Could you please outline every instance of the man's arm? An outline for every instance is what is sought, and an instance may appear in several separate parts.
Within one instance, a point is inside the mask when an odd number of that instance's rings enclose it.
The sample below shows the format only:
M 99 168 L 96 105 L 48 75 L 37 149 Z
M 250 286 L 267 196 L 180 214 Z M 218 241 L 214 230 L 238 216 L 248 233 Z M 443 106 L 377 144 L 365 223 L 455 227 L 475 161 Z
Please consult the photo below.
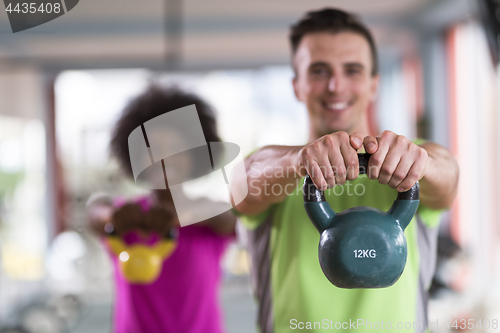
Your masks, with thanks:
M 299 179 L 309 173 L 317 188 L 324 190 L 332 187 L 336 184 L 343 184 L 348 180 L 356 179 L 359 172 L 357 153 L 352 146 L 351 141 L 354 137 L 344 132 L 336 132 L 322 137 L 315 141 L 304 146 L 270 146 L 262 148 L 245 159 L 245 167 L 247 171 L 247 177 L 240 175 L 232 179 L 232 186 L 241 186 L 246 183 L 248 190 L 248 195 L 236 208 L 241 214 L 252 215 L 265 211 L 271 204 L 282 202 L 297 187 Z M 358 134 L 357 139 L 362 143 L 362 137 Z
M 372 154 L 368 167 L 368 177 L 403 192 L 409 189 L 420 179 L 420 199 L 422 204 L 432 209 L 444 209 L 450 206 L 456 195 L 458 183 L 458 166 L 455 159 L 449 151 L 439 145 L 429 142 L 418 146 L 405 137 L 389 131 L 385 131 L 376 137 L 372 136 L 363 137 L 361 133 L 354 133 L 350 136 L 344 132 L 338 132 L 327 135 L 305 146 L 274 146 L 264 147 L 244 160 L 248 178 L 233 178 L 233 186 L 240 186 L 246 182 L 250 194 L 235 208 L 241 213 L 251 215 L 265 211 L 270 205 L 283 201 L 297 185 L 297 179 L 309 174 L 317 188 L 323 190 L 357 178 L 359 171 L 357 152 L 364 145 L 366 152 Z
M 430 142 L 426 142 L 419 146 L 427 151 L 428 157 L 428 164 L 427 171 L 424 176 L 420 181 L 420 200 L 422 204 L 430 208 L 439 209 L 449 208 L 456 196 L 458 188 L 459 170 L 457 162 L 453 155 L 443 147 L 437 144 Z
M 284 190 L 278 191 L 274 191 L 279 195 L 272 195 L 270 189 L 277 186 L 280 190 L 293 186 L 299 177 L 291 167 L 292 163 L 291 159 L 295 151 L 301 147 L 287 146 L 266 146 L 255 152 L 244 160 L 245 168 L 247 170 L 246 179 L 244 174 L 237 173 L 235 178 L 232 181 L 232 186 L 240 187 L 247 186 L 248 190 L 248 194 L 244 200 L 235 207 L 238 212 L 248 215 L 253 215 L 264 211 L 274 203 L 283 201 L 287 195 Z M 281 169 L 282 173 L 278 173 Z

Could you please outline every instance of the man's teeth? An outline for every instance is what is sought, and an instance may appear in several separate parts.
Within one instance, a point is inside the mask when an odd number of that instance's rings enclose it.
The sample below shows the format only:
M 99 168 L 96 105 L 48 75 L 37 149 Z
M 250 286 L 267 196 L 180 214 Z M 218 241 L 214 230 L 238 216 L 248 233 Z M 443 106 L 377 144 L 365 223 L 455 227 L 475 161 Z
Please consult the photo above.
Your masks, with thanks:
M 345 102 L 338 102 L 336 103 L 331 103 L 327 104 L 328 108 L 330 109 L 337 110 L 341 110 L 346 108 L 347 107 L 347 103 Z

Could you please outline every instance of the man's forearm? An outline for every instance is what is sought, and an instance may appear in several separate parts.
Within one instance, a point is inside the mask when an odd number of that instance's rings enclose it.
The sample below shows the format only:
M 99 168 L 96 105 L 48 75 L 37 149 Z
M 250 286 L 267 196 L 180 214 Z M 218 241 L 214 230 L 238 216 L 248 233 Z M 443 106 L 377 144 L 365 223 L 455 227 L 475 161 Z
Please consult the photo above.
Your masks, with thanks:
M 299 146 L 266 146 L 245 159 L 245 167 L 247 171 L 247 177 L 235 180 L 237 184 L 247 183 L 248 191 L 248 196 L 236 207 L 239 212 L 246 214 L 256 214 L 264 210 L 272 204 L 283 201 L 296 187 L 298 182 L 301 177 L 297 174 L 292 158 L 301 147 Z
M 457 193 L 459 172 L 458 164 L 452 154 L 444 148 L 428 141 L 420 146 L 428 152 L 428 164 L 426 172 L 424 176 L 420 181 L 420 200 L 422 204 L 428 207 L 436 209 L 442 209 L 449 208 L 453 201 Z

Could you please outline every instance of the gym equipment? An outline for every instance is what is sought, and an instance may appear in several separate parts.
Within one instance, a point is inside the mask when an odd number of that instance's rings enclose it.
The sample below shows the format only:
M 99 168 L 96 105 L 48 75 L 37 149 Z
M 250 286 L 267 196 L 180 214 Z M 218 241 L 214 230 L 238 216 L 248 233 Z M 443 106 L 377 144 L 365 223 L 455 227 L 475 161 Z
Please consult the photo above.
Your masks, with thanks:
M 380 288 L 392 286 L 400 277 L 405 267 L 407 255 L 407 246 L 405 237 L 403 232 L 415 214 L 419 204 L 419 185 L 418 180 L 410 190 L 399 193 L 391 208 L 386 212 L 370 207 L 362 206 L 354 207 L 336 214 L 326 200 L 323 192 L 317 189 L 309 176 L 306 176 L 303 187 L 304 205 L 307 213 L 312 222 L 321 234 L 318 251 L 320 265 L 325 275 L 331 283 L 340 288 Z M 366 174 L 369 159 L 371 154 L 358 154 L 360 174 Z
M 119 264 L 119 268 L 124 277 L 128 282 L 136 284 L 148 284 L 153 282 L 157 279 L 161 272 L 164 260 L 170 256 L 176 248 L 177 240 L 175 236 L 171 236 L 167 238 L 163 238 L 151 246 L 142 243 L 138 243 L 130 245 L 126 244 L 120 236 L 109 236 L 105 239 L 110 249 L 118 258 Z

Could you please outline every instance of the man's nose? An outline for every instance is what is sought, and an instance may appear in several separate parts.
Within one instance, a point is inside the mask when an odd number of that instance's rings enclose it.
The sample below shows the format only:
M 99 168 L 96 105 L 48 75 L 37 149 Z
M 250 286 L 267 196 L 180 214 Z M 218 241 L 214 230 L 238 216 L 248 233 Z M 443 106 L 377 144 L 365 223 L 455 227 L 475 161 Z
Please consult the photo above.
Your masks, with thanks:
M 342 77 L 339 76 L 341 75 L 332 75 L 329 79 L 328 84 L 328 88 L 329 92 L 334 92 L 338 93 L 343 91 L 342 90 L 344 89 L 344 83 L 345 83 Z
M 337 86 L 337 78 L 335 76 L 331 76 L 328 82 L 328 90 L 332 92 L 336 90 Z

